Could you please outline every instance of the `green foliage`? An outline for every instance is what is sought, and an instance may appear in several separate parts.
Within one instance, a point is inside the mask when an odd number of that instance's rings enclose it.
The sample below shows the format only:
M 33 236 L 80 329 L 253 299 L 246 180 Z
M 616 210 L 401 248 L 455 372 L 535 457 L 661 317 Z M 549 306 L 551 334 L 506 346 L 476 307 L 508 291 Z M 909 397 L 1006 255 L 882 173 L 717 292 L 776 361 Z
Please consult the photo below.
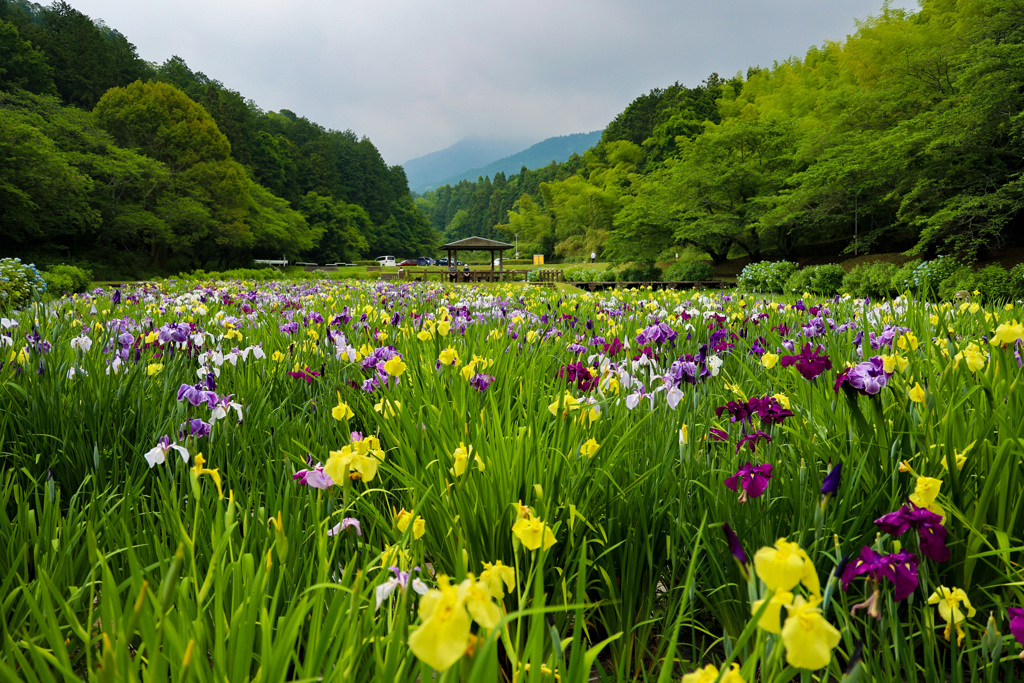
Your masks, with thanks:
M 832 296 L 838 293 L 841 289 L 846 273 L 845 269 L 841 266 L 837 264 L 826 264 L 817 266 L 811 279 L 811 291 L 820 295 L 827 296 Z
M 1011 296 L 1014 300 L 1024 298 L 1024 262 L 1014 266 L 1010 271 L 1010 286 Z
M 666 281 L 688 282 L 701 281 L 709 281 L 714 279 L 714 270 L 712 264 L 702 260 L 681 259 L 675 262 L 665 271 L 664 276 Z
M 16 27 L 11 22 L 0 20 L 0 90 L 22 89 L 37 94 L 57 94 L 53 81 L 53 72 L 46 60 L 45 54 L 27 41 L 22 39 Z
M 922 262 L 920 259 L 914 259 L 904 264 L 893 273 L 890 283 L 890 289 L 900 294 L 913 290 L 916 286 L 914 280 L 914 273 L 916 269 Z
M 859 298 L 872 298 L 887 297 L 898 293 L 893 285 L 893 280 L 898 268 L 895 264 L 883 262 L 856 265 L 843 279 L 841 290 Z
M 782 289 L 786 292 L 799 294 L 812 291 L 812 281 L 819 266 L 810 266 L 794 271 L 787 279 Z
M 785 290 L 789 278 L 800 268 L 796 263 L 785 261 L 772 262 L 766 261 L 761 261 L 746 265 L 736 279 L 739 286 L 753 291 L 781 293 Z
M 618 280 L 622 282 L 639 282 L 660 281 L 662 278 L 662 270 L 652 262 L 638 262 L 632 264 L 621 270 L 618 274 Z
M 1009 301 L 1015 297 L 1014 287 L 1015 283 L 1012 271 L 1008 271 L 999 265 L 991 265 L 976 271 L 967 266 L 961 266 L 943 280 L 936 291 L 941 299 L 949 301 L 954 299 L 959 292 L 965 291 L 975 299 L 987 305 Z
M 31 298 L 34 291 L 41 293 L 45 291 L 47 287 L 46 281 L 33 264 L 23 264 L 19 258 L 5 258 L 0 260 L 0 311 L 8 313 L 26 304 Z
M 54 295 L 82 293 L 88 290 L 92 284 L 92 273 L 88 270 L 73 265 L 54 265 L 46 268 L 42 275 L 47 284 L 47 291 Z

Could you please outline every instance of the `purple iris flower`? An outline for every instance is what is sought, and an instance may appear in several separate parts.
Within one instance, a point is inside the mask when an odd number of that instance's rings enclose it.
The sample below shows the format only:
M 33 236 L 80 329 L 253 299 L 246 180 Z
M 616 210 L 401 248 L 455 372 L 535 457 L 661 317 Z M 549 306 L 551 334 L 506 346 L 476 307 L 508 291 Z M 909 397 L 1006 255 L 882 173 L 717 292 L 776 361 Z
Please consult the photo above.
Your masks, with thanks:
M 294 322 L 283 323 L 279 328 L 282 333 L 288 334 L 292 334 L 298 331 L 298 323 Z
M 311 371 L 307 365 L 304 369 L 294 372 L 285 373 L 289 376 L 302 379 L 308 383 L 312 383 L 315 377 L 320 376 L 321 373 Z
M 334 483 L 330 476 L 325 473 L 323 467 L 318 463 L 309 469 L 304 469 L 299 471 L 293 475 L 293 479 L 304 485 L 319 489 L 324 489 L 333 485 Z
M 842 467 L 842 463 L 838 463 L 830 470 L 824 479 L 821 489 L 821 494 L 824 496 L 837 494 L 841 481 Z
M 1008 607 L 1009 627 L 1012 634 L 1019 644 L 1024 645 L 1024 609 Z
M 728 441 L 729 437 L 728 433 L 723 430 L 715 428 L 711 428 L 709 434 L 710 440 L 721 441 Z
M 218 400 L 218 396 L 215 392 L 204 389 L 205 384 L 201 383 L 196 385 L 181 384 L 177 393 L 177 401 L 187 400 L 192 405 L 197 407 L 205 402 L 211 410 L 215 407 Z
M 724 412 L 730 413 L 730 422 L 734 423 L 738 422 L 743 423 L 750 421 L 751 411 L 749 404 L 735 401 L 732 401 L 724 406 L 720 406 L 715 409 L 716 416 L 720 418 Z
M 885 532 L 896 538 L 912 528 L 917 530 L 922 554 L 937 562 L 943 562 L 949 559 L 950 553 L 946 545 L 947 531 L 941 522 L 942 517 L 924 508 L 920 508 L 912 504 L 902 506 L 899 510 L 887 514 L 874 521 Z
M 737 444 L 736 449 L 737 455 L 745 444 L 748 446 L 752 452 L 756 452 L 757 443 L 760 439 L 767 443 L 771 443 L 772 439 L 766 432 L 761 431 L 757 431 L 752 433 L 743 435 Z
M 765 491 L 772 476 L 772 465 L 767 462 L 756 466 L 747 461 L 735 474 L 725 480 L 725 486 L 735 492 L 742 488 L 739 498 L 740 503 L 746 502 L 750 498 L 760 497 Z
M 603 352 L 610 357 L 614 357 L 624 349 L 624 345 L 616 335 L 612 341 L 604 345 Z
M 190 435 L 197 438 L 206 437 L 210 435 L 212 429 L 212 425 L 198 418 L 184 422 L 179 428 L 179 440 L 183 440 L 186 436 Z
M 723 523 L 722 527 L 731 553 L 741 566 L 745 566 L 748 562 L 748 558 L 737 535 L 732 529 L 728 523 Z
M 842 588 L 845 592 L 854 578 L 864 575 L 877 584 L 881 583 L 883 579 L 890 581 L 894 586 L 894 601 L 902 601 L 915 591 L 919 582 L 917 569 L 918 559 L 914 554 L 906 551 L 885 555 L 881 555 L 866 545 L 862 550 L 858 559 L 848 564 L 841 577 Z M 873 596 L 865 603 L 854 607 L 854 611 L 862 607 L 868 607 L 870 614 L 878 618 L 881 616 L 877 609 L 877 597 Z
M 161 327 L 158 333 L 158 338 L 161 343 L 181 343 L 187 341 L 189 332 L 191 328 L 186 324 L 172 323 L 168 323 Z
M 121 292 L 119 288 L 115 288 L 111 296 L 111 301 L 114 306 L 118 305 L 122 301 L 122 296 Z
M 470 381 L 469 384 L 480 392 L 486 391 L 496 378 L 493 376 L 481 373 L 476 373 Z
M 858 364 L 839 373 L 834 386 L 834 391 L 838 392 L 840 388 L 848 386 L 862 394 L 870 396 L 877 395 L 882 389 L 886 387 L 891 373 L 885 372 L 883 358 L 876 356 L 864 362 Z
M 809 343 L 804 346 L 800 354 L 780 357 L 780 363 L 781 367 L 795 366 L 802 376 L 808 380 L 812 380 L 826 370 L 832 368 L 832 363 L 828 356 L 823 354 L 823 347 L 814 347 Z

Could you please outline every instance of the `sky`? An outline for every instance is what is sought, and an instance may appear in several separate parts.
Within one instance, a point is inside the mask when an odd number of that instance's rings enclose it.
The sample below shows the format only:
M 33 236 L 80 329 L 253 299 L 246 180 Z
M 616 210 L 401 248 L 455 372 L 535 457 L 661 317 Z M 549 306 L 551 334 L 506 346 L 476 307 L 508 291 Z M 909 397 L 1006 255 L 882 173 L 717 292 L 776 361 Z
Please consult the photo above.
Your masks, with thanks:
M 174 55 L 267 110 L 289 109 L 329 129 L 348 130 L 369 138 L 391 166 L 473 137 L 543 140 L 549 137 L 602 129 L 638 95 L 676 83 L 696 87 L 713 71 L 727 78 L 754 65 L 763 66 L 805 54 L 809 47 L 844 38 L 855 30 L 855 21 L 880 12 L 882 0 L 509 0 L 500 3 L 474 0 L 68 0 L 75 9 L 122 32 L 145 60 L 160 63 Z M 916 0 L 891 0 L 891 8 L 916 9 Z

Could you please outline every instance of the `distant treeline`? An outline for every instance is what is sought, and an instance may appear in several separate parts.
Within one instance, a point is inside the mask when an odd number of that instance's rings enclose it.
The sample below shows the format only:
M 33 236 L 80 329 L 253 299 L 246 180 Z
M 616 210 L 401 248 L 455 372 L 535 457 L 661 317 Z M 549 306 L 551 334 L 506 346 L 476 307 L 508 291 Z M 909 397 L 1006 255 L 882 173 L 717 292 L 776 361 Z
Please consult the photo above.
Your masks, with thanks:
M 172 57 L 159 66 L 142 60 L 126 37 L 59 1 L 47 7 L 19 0 L 0 0 L 0 228 L 0 256 L 13 255 L 49 262 L 85 263 L 100 271 L 128 274 L 243 265 L 254 257 L 287 255 L 294 259 L 308 254 L 325 261 L 348 261 L 378 253 L 413 255 L 432 250 L 437 237 L 423 213 L 415 208 L 402 167 L 388 167 L 371 141 L 350 131 L 328 130 L 289 111 L 264 112 L 252 101 Z
M 860 23 L 845 42 L 829 42 L 769 68 L 752 68 L 728 81 L 713 75 L 695 89 L 676 84 L 639 97 L 606 128 L 598 146 L 558 167 L 438 189 L 418 199 L 437 231 L 452 239 L 493 226 L 497 237 L 519 234 L 521 250 L 582 259 L 593 251 L 610 260 L 659 260 L 685 249 L 718 262 L 730 257 L 787 257 L 815 244 L 846 252 L 907 250 L 924 257 L 950 252 L 969 259 L 1022 239 L 1021 211 L 1024 201 L 1024 5 L 1015 0 L 925 0 L 916 14 L 890 8 Z

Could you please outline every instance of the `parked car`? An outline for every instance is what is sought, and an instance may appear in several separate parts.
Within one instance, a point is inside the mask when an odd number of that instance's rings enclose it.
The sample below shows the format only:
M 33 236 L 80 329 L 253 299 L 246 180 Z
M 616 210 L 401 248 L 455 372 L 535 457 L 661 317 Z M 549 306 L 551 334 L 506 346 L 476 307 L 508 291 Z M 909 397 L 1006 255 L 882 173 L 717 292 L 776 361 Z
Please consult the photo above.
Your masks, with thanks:
M 447 258 L 441 258 L 436 261 L 436 265 L 441 266 L 448 266 L 448 263 L 449 259 Z
M 494 260 L 493 263 L 494 266 L 502 266 L 503 258 L 499 257 Z
M 414 266 L 418 265 L 417 260 L 415 259 L 406 259 L 396 264 L 400 267 Z
M 375 259 L 380 267 L 395 267 L 397 263 L 395 256 L 380 256 Z
M 435 260 L 428 257 L 421 257 L 416 260 L 416 265 L 421 266 L 431 266 L 435 265 Z

